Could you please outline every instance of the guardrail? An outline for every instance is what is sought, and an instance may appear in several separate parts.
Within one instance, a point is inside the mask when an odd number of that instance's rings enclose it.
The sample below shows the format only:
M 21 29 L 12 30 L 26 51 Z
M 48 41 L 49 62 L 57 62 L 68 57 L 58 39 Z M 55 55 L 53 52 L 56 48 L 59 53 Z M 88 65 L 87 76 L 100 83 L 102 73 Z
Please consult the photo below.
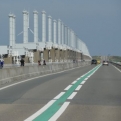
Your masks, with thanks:
M 109 62 L 118 68 L 121 69 L 121 63 L 119 62 Z
M 73 62 L 67 63 L 53 63 L 45 65 L 40 65 L 40 66 L 36 64 L 37 65 L 33 65 L 21 67 L 13 68 L 14 67 L 8 68 L 6 68 L 0 69 L 0 85 L 3 84 L 14 81 L 21 81 L 26 79 L 30 79 L 31 78 L 36 77 L 47 74 L 54 73 L 61 71 L 66 70 L 73 68 L 78 67 L 89 65 L 91 65 L 91 62 L 89 61 L 82 61 L 84 62 L 72 63 Z

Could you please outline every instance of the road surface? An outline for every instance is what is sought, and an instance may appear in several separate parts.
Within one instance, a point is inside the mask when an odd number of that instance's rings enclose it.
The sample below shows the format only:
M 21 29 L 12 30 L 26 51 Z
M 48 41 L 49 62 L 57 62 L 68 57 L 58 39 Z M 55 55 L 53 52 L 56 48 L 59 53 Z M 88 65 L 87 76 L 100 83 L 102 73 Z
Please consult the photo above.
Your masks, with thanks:
M 37 121 L 55 121 L 53 120 L 62 121 L 121 121 L 121 72 L 119 71 L 111 65 L 107 66 L 95 65 L 91 65 L 89 66 L 83 67 L 47 76 L 46 76 L 31 80 L 26 80 L 25 82 L 17 84 L 10 86 L 10 84 L 1 86 L 0 91 L 0 121 L 32 121 L 30 120 Z M 6 86 L 6 88 L 2 88 Z

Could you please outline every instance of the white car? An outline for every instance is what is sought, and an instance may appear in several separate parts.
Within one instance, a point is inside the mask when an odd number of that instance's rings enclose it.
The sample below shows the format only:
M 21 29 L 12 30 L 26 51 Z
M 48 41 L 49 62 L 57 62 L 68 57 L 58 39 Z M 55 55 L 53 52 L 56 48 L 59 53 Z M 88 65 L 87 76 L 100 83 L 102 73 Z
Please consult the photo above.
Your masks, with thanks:
M 109 63 L 107 61 L 103 61 L 103 65 L 107 65 L 108 67 Z

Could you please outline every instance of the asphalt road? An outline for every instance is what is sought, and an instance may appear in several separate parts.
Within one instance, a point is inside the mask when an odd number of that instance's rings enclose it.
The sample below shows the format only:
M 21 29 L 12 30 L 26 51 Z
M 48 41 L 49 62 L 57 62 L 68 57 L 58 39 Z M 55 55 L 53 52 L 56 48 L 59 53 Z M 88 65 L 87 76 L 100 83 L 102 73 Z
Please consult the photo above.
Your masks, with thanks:
M 34 121 L 46 121 L 49 116 L 55 115 L 54 110 L 56 113 L 56 109 L 58 109 L 57 111 L 62 107 L 64 103 L 68 102 L 69 104 L 65 110 L 59 117 L 56 121 L 121 121 L 121 72 L 115 69 L 112 65 L 106 66 L 97 67 L 94 65 L 90 65 L 92 66 L 88 66 L 67 71 L 60 73 L 55 74 L 28 81 L 3 89 L 0 90 L 0 121 L 23 121 L 35 113 L 48 103 L 50 101 L 55 101 L 55 103 L 46 111 L 39 118 L 34 119 Z M 54 99 L 58 94 L 62 93 L 63 92 L 65 93 L 63 97 L 59 99 Z M 76 94 L 73 98 L 69 98 L 68 95 L 71 95 L 74 91 Z M 81 85 L 81 87 L 79 90 L 75 90 L 76 86 L 78 86 Z M 73 87 L 72 88 L 65 90 L 64 89 L 70 85 Z M 72 84 L 73 83 L 76 79 L 76 82 Z M 79 77 L 83 75 L 85 76 L 81 77 Z M 84 82 L 86 83 L 81 83 Z M 52 120 L 53 121 L 56 119 Z

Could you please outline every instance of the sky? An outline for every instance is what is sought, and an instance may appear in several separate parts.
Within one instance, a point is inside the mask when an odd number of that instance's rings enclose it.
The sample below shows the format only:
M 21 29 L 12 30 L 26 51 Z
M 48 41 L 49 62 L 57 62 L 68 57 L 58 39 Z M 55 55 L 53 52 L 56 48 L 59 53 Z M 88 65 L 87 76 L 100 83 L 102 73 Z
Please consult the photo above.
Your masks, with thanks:
M 39 12 L 39 37 L 41 40 L 41 11 L 45 10 L 47 16 L 51 15 L 53 19 L 61 19 L 63 23 L 73 30 L 76 34 L 87 46 L 91 56 L 97 55 L 99 56 L 100 55 L 121 56 L 121 0 L 18 0 L 0 0 L 0 45 L 9 45 L 9 16 L 8 18 L 9 13 L 14 13 L 16 17 L 16 41 L 18 43 L 22 42 L 22 35 L 18 36 L 17 35 L 18 34 L 23 30 L 23 18 L 22 11 L 25 10 L 29 11 L 30 17 L 30 27 L 33 31 L 33 11 L 36 10 Z M 30 32 L 29 35 L 29 41 L 33 41 L 33 36 Z

